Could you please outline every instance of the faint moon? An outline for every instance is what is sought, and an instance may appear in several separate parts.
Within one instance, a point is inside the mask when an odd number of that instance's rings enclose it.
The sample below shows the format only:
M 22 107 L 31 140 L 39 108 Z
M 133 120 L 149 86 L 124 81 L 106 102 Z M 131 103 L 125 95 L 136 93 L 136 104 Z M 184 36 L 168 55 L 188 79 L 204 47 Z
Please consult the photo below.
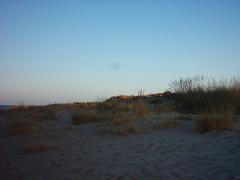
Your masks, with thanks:
M 116 71 L 120 69 L 120 63 L 118 62 L 114 62 L 111 64 L 111 68 Z

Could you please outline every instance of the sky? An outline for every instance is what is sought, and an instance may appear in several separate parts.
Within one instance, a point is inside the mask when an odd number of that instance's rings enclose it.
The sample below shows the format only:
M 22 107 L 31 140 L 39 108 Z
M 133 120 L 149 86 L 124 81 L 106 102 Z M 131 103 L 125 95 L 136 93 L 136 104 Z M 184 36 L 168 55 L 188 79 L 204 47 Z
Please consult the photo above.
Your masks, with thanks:
M 143 89 L 147 93 L 155 93 L 167 90 L 170 82 L 181 77 L 190 77 L 198 75 L 205 75 L 213 77 L 227 77 L 239 75 L 240 69 L 240 1 L 236 0 L 90 0 L 0 0 L 0 104 L 41 104 L 62 103 L 82 101 L 93 101 L 121 94 L 136 95 L 138 89 Z

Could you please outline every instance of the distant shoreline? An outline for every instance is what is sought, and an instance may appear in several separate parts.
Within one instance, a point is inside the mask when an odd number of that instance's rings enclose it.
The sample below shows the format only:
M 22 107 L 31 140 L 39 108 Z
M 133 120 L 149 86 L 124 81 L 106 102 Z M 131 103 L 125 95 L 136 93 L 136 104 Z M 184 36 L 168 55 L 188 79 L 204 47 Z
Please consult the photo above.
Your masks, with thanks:
M 11 105 L 0 105 L 0 110 L 6 110 L 11 108 L 13 106 Z

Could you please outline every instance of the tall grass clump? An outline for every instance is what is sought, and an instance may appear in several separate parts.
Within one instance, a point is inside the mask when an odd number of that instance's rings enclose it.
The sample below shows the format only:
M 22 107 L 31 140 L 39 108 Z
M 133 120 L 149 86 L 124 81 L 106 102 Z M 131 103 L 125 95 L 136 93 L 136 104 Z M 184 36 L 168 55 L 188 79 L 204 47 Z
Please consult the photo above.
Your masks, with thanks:
M 173 81 L 170 85 L 170 89 L 174 94 L 172 97 L 177 108 L 182 111 L 192 113 L 202 113 L 207 111 L 210 109 L 217 109 L 231 107 L 236 113 L 240 113 L 240 78 L 221 79 L 219 80 L 208 78 L 201 76 L 190 78 L 181 78 L 178 80 Z
M 202 133 L 214 130 L 223 130 L 235 128 L 236 126 L 234 119 L 235 117 L 234 112 L 230 109 L 223 110 L 225 109 L 222 110 L 206 112 L 202 116 L 195 120 L 195 123 L 194 130 L 198 132 Z

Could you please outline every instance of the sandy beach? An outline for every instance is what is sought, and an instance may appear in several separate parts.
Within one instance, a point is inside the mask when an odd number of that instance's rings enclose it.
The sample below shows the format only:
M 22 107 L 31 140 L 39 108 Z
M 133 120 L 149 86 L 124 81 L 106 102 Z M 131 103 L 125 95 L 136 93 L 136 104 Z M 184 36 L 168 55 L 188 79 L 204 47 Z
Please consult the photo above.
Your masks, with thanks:
M 57 111 L 57 120 L 40 122 L 35 133 L 15 136 L 8 136 L 6 129 L 6 116 L 1 115 L 0 140 L 0 179 L 7 180 L 24 180 L 29 179 L 40 180 L 63 179 L 61 180 L 94 179 L 156 179 L 167 180 L 172 179 L 193 180 L 230 180 L 235 178 L 238 174 L 240 167 L 240 133 L 238 129 L 222 131 L 220 132 L 216 131 L 200 134 L 193 131 L 193 123 L 189 119 L 181 120 L 181 127 L 170 129 L 154 129 L 154 123 L 167 116 L 179 116 L 175 114 L 150 115 L 147 119 L 139 120 L 139 125 L 145 126 L 149 126 L 148 131 L 140 133 L 135 133 L 124 135 L 119 135 L 100 132 L 98 127 L 109 126 L 109 122 L 89 123 L 75 126 L 72 122 L 70 114 L 66 111 Z M 23 144 L 37 142 L 52 144 L 57 144 L 57 146 L 45 152 L 31 153 L 26 153 L 23 148 Z

